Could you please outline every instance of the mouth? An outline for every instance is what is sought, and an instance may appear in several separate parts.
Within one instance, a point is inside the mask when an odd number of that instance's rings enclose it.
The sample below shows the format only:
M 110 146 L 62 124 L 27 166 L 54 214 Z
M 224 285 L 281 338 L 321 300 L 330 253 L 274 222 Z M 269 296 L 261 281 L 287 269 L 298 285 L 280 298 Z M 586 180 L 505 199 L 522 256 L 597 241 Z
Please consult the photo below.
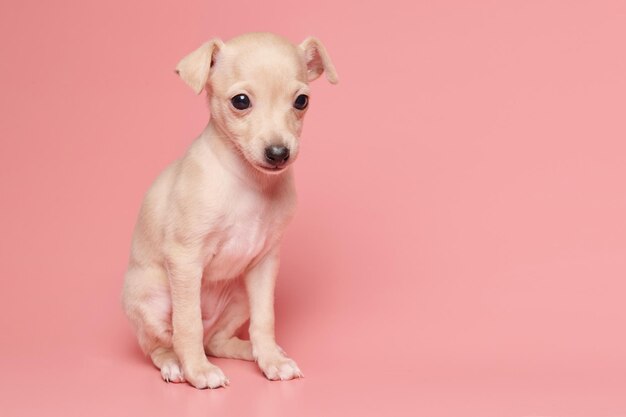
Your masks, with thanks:
M 282 165 L 268 165 L 261 163 L 259 163 L 252 158 L 248 156 L 247 152 L 235 141 L 233 139 L 232 143 L 233 142 L 238 153 L 251 165 L 258 170 L 266 174 L 273 175 L 279 174 L 287 169 L 290 164 L 287 163 Z
M 270 174 L 277 174 L 285 170 L 288 166 L 289 165 L 275 166 L 271 166 L 258 164 L 254 164 L 255 167 L 261 171 Z

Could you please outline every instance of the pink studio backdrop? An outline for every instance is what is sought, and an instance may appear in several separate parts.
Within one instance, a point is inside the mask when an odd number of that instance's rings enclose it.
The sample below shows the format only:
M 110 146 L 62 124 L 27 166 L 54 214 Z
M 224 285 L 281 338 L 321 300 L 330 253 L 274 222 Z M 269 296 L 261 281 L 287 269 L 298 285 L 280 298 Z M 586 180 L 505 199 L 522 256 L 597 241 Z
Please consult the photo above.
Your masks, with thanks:
M 0 414 L 7 416 L 59 415 L 68 416 L 160 415 L 327 416 L 626 416 L 626 1 L 421 1 L 417 2 L 169 1 L 26 1 L 0 3 L 0 87 L 0 258 L 2 285 L 0 292 Z M 233 384 L 227 389 L 206 392 L 164 383 L 140 351 L 118 303 L 135 218 L 144 192 L 161 169 L 184 152 L 209 119 L 205 99 L 194 95 L 172 72 L 177 60 L 212 36 L 227 38 L 252 30 L 272 30 L 298 42 L 312 34 L 324 41 L 342 78 L 338 87 L 316 80 L 296 170 L 300 201 L 299 211 L 285 241 L 277 299 L 278 341 L 298 361 L 307 378 L 285 383 L 268 383 L 252 363 L 216 359 Z

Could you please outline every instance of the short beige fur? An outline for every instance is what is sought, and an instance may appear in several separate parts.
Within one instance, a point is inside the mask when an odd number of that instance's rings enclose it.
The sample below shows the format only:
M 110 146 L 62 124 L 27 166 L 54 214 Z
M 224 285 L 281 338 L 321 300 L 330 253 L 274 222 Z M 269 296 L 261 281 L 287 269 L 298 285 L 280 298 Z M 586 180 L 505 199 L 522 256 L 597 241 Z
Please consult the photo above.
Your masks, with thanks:
M 185 154 L 162 172 L 145 196 L 136 225 L 123 292 L 123 307 L 135 330 L 141 347 L 159 369 L 164 380 L 174 382 L 186 381 L 197 388 L 215 388 L 228 385 L 229 381 L 220 369 L 208 360 L 207 355 L 256 361 L 266 377 L 272 380 L 287 380 L 303 376 L 300 370 L 276 343 L 274 331 L 274 287 L 279 265 L 279 247 L 282 235 L 297 205 L 291 166 L 297 158 L 303 118 L 306 111 L 293 108 L 294 99 L 301 94 L 310 95 L 308 83 L 324 73 L 331 84 L 338 81 L 334 66 L 320 41 L 310 37 L 297 46 L 279 36 L 267 33 L 250 33 L 225 42 L 212 39 L 181 60 L 176 69 L 182 80 L 198 94 L 206 89 L 212 116 L 206 128 Z M 289 161 L 282 167 L 268 167 L 263 150 L 275 143 L 290 149 Z M 251 108 L 242 111 L 232 107 L 231 98 L 239 94 L 250 96 Z M 238 331 L 249 320 L 250 341 L 239 338 Z

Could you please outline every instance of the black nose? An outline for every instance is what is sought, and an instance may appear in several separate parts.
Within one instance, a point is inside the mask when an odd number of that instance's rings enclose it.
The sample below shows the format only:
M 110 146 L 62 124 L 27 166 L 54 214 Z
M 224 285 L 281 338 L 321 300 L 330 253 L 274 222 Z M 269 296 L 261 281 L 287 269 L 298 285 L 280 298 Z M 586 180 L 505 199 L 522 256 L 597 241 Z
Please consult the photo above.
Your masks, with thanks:
M 290 151 L 287 147 L 280 145 L 272 145 L 265 148 L 265 157 L 267 161 L 271 164 L 275 166 L 279 166 L 284 164 L 288 159 L 290 155 Z

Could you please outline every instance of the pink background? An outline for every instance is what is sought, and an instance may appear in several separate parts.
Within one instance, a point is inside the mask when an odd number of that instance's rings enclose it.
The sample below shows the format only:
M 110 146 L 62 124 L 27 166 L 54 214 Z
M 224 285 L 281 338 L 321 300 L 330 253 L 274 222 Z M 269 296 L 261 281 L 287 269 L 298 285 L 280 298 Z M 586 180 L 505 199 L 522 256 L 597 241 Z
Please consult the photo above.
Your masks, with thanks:
M 403 2 L 185 1 L 21 1 L 0 3 L 0 264 L 2 268 L 0 370 L 0 414 L 7 416 L 54 415 L 72 416 L 157 415 L 330 416 L 626 416 L 626 1 L 435 1 Z M 304 147 L 296 168 L 301 207 L 285 241 L 277 299 L 278 341 L 299 363 L 307 378 L 287 383 L 268 383 L 252 363 L 216 359 L 233 384 L 226 390 L 198 391 L 186 385 L 167 385 L 139 350 L 118 303 L 135 218 L 144 192 L 161 169 L 180 155 L 209 120 L 204 98 L 195 96 L 172 72 L 177 60 L 212 36 L 227 38 L 250 30 L 272 30 L 298 42 L 312 33 L 324 41 L 342 78 L 338 87 L 317 80 L 302 140 Z

